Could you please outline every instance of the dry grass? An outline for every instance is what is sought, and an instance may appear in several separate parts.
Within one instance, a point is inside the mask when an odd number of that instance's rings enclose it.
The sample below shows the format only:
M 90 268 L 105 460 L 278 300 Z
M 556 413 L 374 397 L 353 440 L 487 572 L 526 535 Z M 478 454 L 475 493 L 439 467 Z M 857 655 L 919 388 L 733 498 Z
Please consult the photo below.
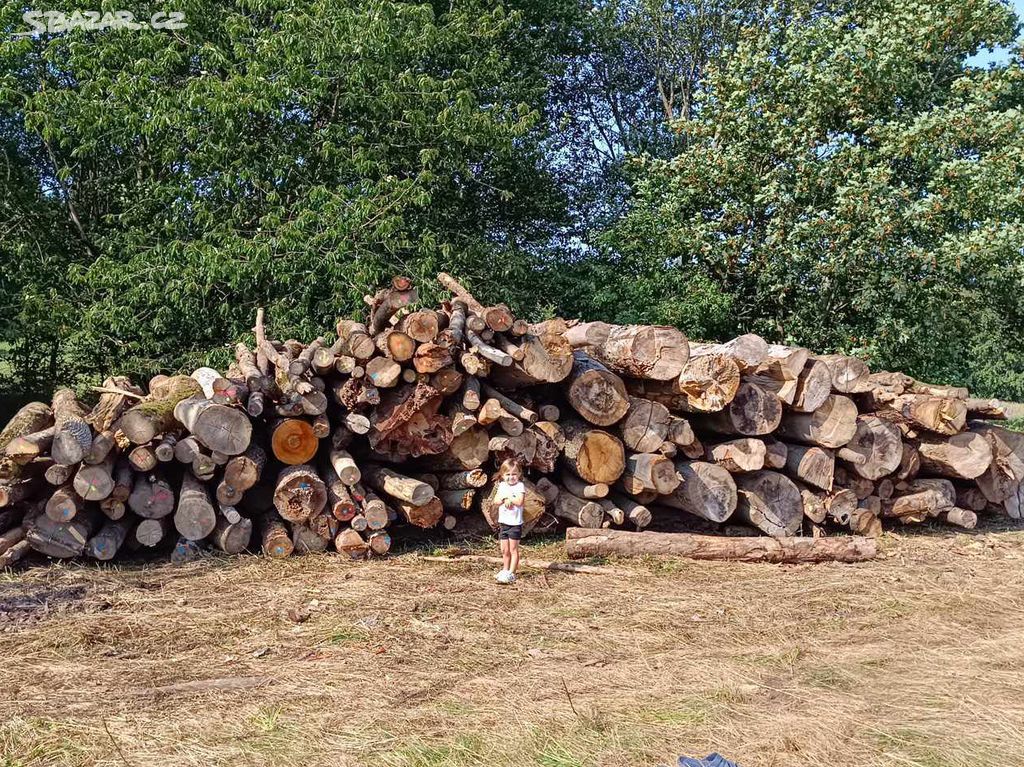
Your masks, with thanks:
M 885 539 L 883 558 L 863 565 L 778 566 L 660 561 L 621 563 L 629 577 L 529 573 L 514 588 L 496 586 L 485 565 L 421 563 L 412 555 L 358 565 L 323 556 L 277 562 L 256 558 L 129 570 L 55 566 L 0 580 L 0 600 L 50 594 L 49 613 L 34 607 L 34 620 L 0 622 L 5 692 L 0 697 L 0 765 L 225 765 L 421 767 L 536 765 L 540 767 L 641 766 L 718 750 L 746 766 L 1012 767 L 1024 762 L 1024 531 L 973 535 L 934 534 Z M 286 614 L 289 607 L 311 612 L 309 620 L 295 624 Z M 533 556 L 558 557 L 557 547 L 534 546 Z M 219 679 L 208 690 L 180 684 Z

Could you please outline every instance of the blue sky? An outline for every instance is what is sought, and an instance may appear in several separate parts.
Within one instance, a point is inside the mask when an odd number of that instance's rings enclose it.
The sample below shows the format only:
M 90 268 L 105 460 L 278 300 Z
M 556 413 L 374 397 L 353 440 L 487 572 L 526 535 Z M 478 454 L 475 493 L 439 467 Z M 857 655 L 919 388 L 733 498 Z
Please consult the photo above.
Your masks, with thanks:
M 981 66 L 994 62 L 1004 62 L 1008 60 L 1009 55 L 1007 49 L 998 49 L 994 51 L 982 51 L 974 57 L 969 60 L 970 64 Z M 1024 20 L 1024 0 L 1011 0 L 1010 4 L 1015 8 L 1017 15 Z

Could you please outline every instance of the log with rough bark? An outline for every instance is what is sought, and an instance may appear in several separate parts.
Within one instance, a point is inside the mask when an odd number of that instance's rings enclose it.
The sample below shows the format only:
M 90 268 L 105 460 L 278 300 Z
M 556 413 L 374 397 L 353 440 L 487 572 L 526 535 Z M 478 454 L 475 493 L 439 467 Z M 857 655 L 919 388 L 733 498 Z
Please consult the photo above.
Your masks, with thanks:
M 700 461 L 675 461 L 675 467 L 682 481 L 672 493 L 658 500 L 664 504 L 712 522 L 720 523 L 729 519 L 736 509 L 738 500 L 736 483 L 732 475 L 721 466 Z
M 341 554 L 347 555 L 353 559 L 362 559 L 366 557 L 369 550 L 369 547 L 366 541 L 359 532 L 350 527 L 344 529 L 339 532 L 334 541 L 335 549 Z
M 185 539 L 196 541 L 206 538 L 213 530 L 216 524 L 217 516 L 206 486 L 187 472 L 183 476 L 176 509 L 173 520 L 176 529 Z
M 877 545 L 873 539 L 852 536 L 819 538 L 721 537 L 680 533 L 633 532 L 614 530 L 590 530 L 582 528 L 568 528 L 566 532 L 566 553 L 571 558 L 583 558 L 599 556 L 637 556 L 660 555 L 680 556 L 694 559 L 781 563 L 854 562 L 870 560 L 877 555 Z
M 787 477 L 777 472 L 766 470 L 735 475 L 738 497 L 737 514 L 739 518 L 773 537 L 783 537 L 796 534 L 800 528 L 803 515 L 803 501 L 796 485 Z
M 604 519 L 604 511 L 600 504 L 582 499 L 573 495 L 563 488 L 555 500 L 551 510 L 554 515 L 574 525 L 585 528 L 600 528 Z
M 3 450 L 4 458 L 8 459 L 16 465 L 23 466 L 42 456 L 48 454 L 56 431 L 52 425 L 41 430 L 21 435 L 11 439 Z
M 19 409 L 0 432 L 0 450 L 5 450 L 14 439 L 47 429 L 54 424 L 53 412 L 49 406 L 41 402 L 30 402 Z
M 72 390 L 64 388 L 56 391 L 53 396 L 52 405 L 55 433 L 51 446 L 51 455 L 56 463 L 67 466 L 80 462 L 89 450 L 92 440 L 92 430 L 85 419 L 87 414 L 85 409 L 80 403 Z
M 124 543 L 131 529 L 131 522 L 127 520 L 107 521 L 87 542 L 85 551 L 90 557 L 102 561 L 108 561 L 114 558 L 120 548 Z
M 252 538 L 253 524 L 249 518 L 241 517 L 238 521 L 233 523 L 221 516 L 218 520 L 210 539 L 218 549 L 228 554 L 238 554 L 244 552 L 248 547 Z
M 27 529 L 26 539 L 34 550 L 47 556 L 57 558 L 70 558 L 81 556 L 89 539 L 99 526 L 99 514 L 87 511 L 77 515 L 67 522 L 58 522 L 43 514 L 34 517 Z
M 405 502 L 414 506 L 421 506 L 428 503 L 434 496 L 434 489 L 427 483 L 405 476 L 385 467 L 374 465 L 369 465 L 365 467 L 365 481 L 371 486 L 397 500 Z
M 118 423 L 118 427 L 133 444 L 145 444 L 176 426 L 174 410 L 178 403 L 186 399 L 202 394 L 202 386 L 190 376 L 183 376 L 170 377 L 155 390 L 151 390 L 149 397 L 135 405 L 123 413 Z
M 919 428 L 948 436 L 956 434 L 965 428 L 967 413 L 966 400 L 962 399 L 911 393 L 894 396 L 887 390 L 876 388 L 863 397 L 865 410 L 875 411 L 889 414 L 898 419 L 909 428 Z
M 241 499 L 245 491 L 256 485 L 262 475 L 267 459 L 266 453 L 260 446 L 252 444 L 243 455 L 232 457 L 225 466 L 223 477 L 216 491 L 216 496 L 219 503 L 227 505 L 237 504 Z
M 290 556 L 294 550 L 294 545 L 287 529 L 281 519 L 274 514 L 268 514 L 262 519 L 261 542 L 262 550 L 265 555 L 272 558 L 284 558 Z

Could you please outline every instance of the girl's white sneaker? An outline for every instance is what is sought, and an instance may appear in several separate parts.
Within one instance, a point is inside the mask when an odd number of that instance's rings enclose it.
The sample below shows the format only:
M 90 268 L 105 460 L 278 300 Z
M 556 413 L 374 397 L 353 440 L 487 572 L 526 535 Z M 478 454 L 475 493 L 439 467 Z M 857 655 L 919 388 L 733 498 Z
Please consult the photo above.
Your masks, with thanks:
M 506 584 L 511 582 L 510 579 L 512 577 L 512 573 L 510 571 L 502 569 L 497 573 L 496 577 L 496 581 L 501 584 Z

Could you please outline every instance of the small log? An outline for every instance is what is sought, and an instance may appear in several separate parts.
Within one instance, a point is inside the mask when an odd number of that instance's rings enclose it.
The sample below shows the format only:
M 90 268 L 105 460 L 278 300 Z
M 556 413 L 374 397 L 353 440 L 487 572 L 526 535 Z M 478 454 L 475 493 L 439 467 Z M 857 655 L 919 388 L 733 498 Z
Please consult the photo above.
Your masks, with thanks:
M 391 536 L 387 532 L 382 530 L 378 530 L 370 533 L 366 540 L 372 555 L 382 556 L 386 554 L 390 551 L 392 544 Z
M 625 469 L 619 481 L 628 494 L 635 495 L 647 491 L 663 495 L 672 493 L 679 485 L 681 481 L 677 473 L 672 460 L 658 453 L 635 453 L 627 456 Z
M 112 560 L 127 538 L 128 534 L 131 530 L 131 522 L 126 520 L 109 521 L 102 526 L 97 533 L 90 538 L 86 544 L 85 553 L 96 560 L 105 561 Z
M 395 505 L 401 516 L 407 523 L 423 528 L 430 528 L 435 526 L 443 519 L 444 511 L 440 498 L 432 495 L 427 501 L 421 504 L 417 504 L 402 498 L 395 497 Z
M 149 548 L 155 547 L 163 541 L 169 534 L 171 527 L 171 521 L 169 517 L 163 517 L 159 518 L 150 518 L 142 519 L 135 528 L 134 535 L 137 542 L 144 547 Z
M 566 554 L 575 559 L 608 556 L 639 556 L 664 555 L 704 560 L 783 563 L 856 562 L 873 559 L 877 554 L 877 545 L 874 539 L 850 536 L 821 538 L 809 538 L 727 537 L 678 533 L 634 532 L 614 530 L 591 530 L 570 527 L 566 531 Z
M 272 513 L 266 515 L 262 520 L 261 543 L 262 550 L 265 555 L 272 558 L 286 558 L 294 552 L 294 545 L 287 529 L 281 519 Z
M 86 501 L 99 501 L 108 497 L 114 489 L 115 482 L 113 477 L 114 463 L 114 457 L 108 455 L 102 463 L 91 465 L 82 465 L 74 476 L 73 484 L 76 492 Z
M 335 548 L 339 553 L 347 555 L 352 559 L 365 559 L 369 551 L 369 546 L 360 533 L 353 528 L 349 527 L 344 529 L 339 532 L 334 541 Z
M 117 426 L 133 444 L 147 444 L 160 435 L 176 426 L 174 408 L 183 400 L 202 394 L 202 386 L 190 376 L 175 376 L 168 379 L 150 393 L 150 397 L 127 410 L 121 417 Z
M 157 466 L 158 462 L 153 446 L 148 445 L 138 445 L 131 450 L 128 456 L 129 463 L 135 471 L 143 473 L 151 471 Z
M 373 357 L 365 364 L 365 376 L 375 387 L 384 388 L 391 388 L 397 384 L 402 374 L 402 368 L 400 364 L 389 357 Z
M 444 511 L 461 513 L 472 508 L 475 493 L 475 489 L 455 489 L 439 491 L 437 496 L 440 500 Z
M 158 462 L 166 463 L 175 459 L 175 450 L 178 440 L 176 435 L 167 433 L 153 449 L 154 454 Z
M 83 463 L 88 464 L 102 464 L 107 458 L 116 445 L 114 436 L 114 432 L 109 429 L 95 435 L 89 449 L 83 459 Z
M 375 344 L 381 353 L 397 362 L 407 362 L 413 358 L 418 344 L 406 333 L 393 329 L 389 329 L 382 332 L 375 337 Z
M 232 523 L 223 517 L 219 517 L 213 532 L 210 537 L 215 547 L 228 554 L 238 554 L 244 552 L 248 547 L 252 538 L 253 526 L 252 521 L 248 518 L 242 517 L 236 522 Z
M 49 405 L 41 402 L 30 402 L 19 409 L 0 432 L 0 451 L 6 450 L 10 443 L 17 438 L 45 430 L 54 425 L 53 413 Z
M 568 377 L 573 367 L 573 359 L 572 348 L 566 339 L 566 323 L 561 320 L 551 320 L 546 322 L 530 326 L 529 331 L 520 338 L 520 345 L 524 353 L 523 359 L 508 367 L 498 367 L 491 377 L 498 386 L 512 388 L 545 383 L 557 383 Z
M 245 491 L 256 485 L 262 475 L 267 459 L 266 453 L 259 445 L 252 444 L 243 455 L 232 457 L 225 466 L 223 478 L 216 491 L 216 497 L 219 503 L 227 505 L 237 504 L 241 499 Z
M 572 525 L 588 528 L 601 528 L 604 518 L 604 511 L 600 504 L 578 498 L 567 491 L 563 489 L 556 498 L 552 508 L 552 513 L 556 516 L 567 521 Z
M 968 529 L 973 529 L 977 523 L 977 514 L 973 511 L 956 507 L 940 512 L 940 519 L 948 524 Z
M 183 477 L 176 510 L 173 519 L 175 528 L 186 540 L 197 541 L 206 538 L 216 526 L 217 516 L 209 497 L 207 487 L 187 472 Z
M 327 502 L 327 492 L 326 487 L 312 467 L 307 465 L 295 465 L 284 468 L 278 476 L 274 494 L 274 506 L 283 519 L 296 523 L 304 523 L 324 509 Z
M 709 462 L 717 464 L 733 473 L 759 470 L 764 468 L 767 451 L 766 445 L 762 440 L 754 438 L 741 438 L 715 444 L 706 444 L 705 449 L 705 459 Z
M 318 448 L 319 442 L 309 422 L 299 419 L 283 419 L 273 424 L 271 432 L 271 450 L 275 457 L 283 463 L 290 465 L 301 465 L 312 459 Z
M 434 490 L 430 485 L 400 474 L 390 469 L 379 466 L 368 466 L 365 476 L 366 481 L 373 487 L 396 499 L 415 506 L 421 506 L 428 503 L 434 496 Z
M 437 313 L 428 309 L 424 309 L 408 313 L 400 320 L 397 327 L 421 344 L 432 342 L 437 338 L 439 331 L 439 325 Z
M 855 357 L 836 354 L 832 355 L 820 355 L 813 358 L 826 365 L 830 373 L 832 389 L 836 392 L 844 394 L 851 393 L 862 393 L 870 390 L 870 372 L 866 363 Z
M 432 343 L 424 343 L 417 348 L 413 357 L 413 365 L 416 372 L 420 374 L 433 374 L 445 369 L 450 369 L 453 364 L 453 359 L 448 349 L 438 344 Z
M 603 483 L 589 484 L 585 482 L 576 476 L 571 472 L 563 472 L 561 479 L 562 485 L 571 493 L 576 496 L 585 500 L 598 500 L 607 497 L 610 489 L 608 485 Z
M 63 485 L 72 479 L 78 467 L 77 465 L 67 465 L 59 463 L 50 464 L 45 470 L 44 475 L 46 482 L 52 485 L 57 486 Z
M 64 486 L 56 489 L 46 502 L 45 509 L 45 515 L 55 522 L 62 523 L 67 522 L 76 517 L 79 512 L 84 508 L 84 502 L 72 486 Z
M 330 463 L 334 471 L 344 484 L 351 486 L 361 481 L 361 471 L 352 456 L 347 451 L 338 449 L 331 452 L 329 456 Z
M 376 352 L 376 346 L 365 325 L 348 320 L 340 320 L 337 324 L 337 336 L 345 342 L 348 353 L 357 360 L 369 360 Z
M 148 519 L 156 519 L 165 517 L 173 513 L 175 505 L 175 495 L 169 484 L 162 478 L 152 474 L 138 477 L 134 483 L 128 502 L 129 508 L 138 516 Z
M 19 465 L 24 465 L 48 453 L 54 437 L 56 429 L 52 425 L 41 430 L 12 438 L 4 449 L 4 456 Z

